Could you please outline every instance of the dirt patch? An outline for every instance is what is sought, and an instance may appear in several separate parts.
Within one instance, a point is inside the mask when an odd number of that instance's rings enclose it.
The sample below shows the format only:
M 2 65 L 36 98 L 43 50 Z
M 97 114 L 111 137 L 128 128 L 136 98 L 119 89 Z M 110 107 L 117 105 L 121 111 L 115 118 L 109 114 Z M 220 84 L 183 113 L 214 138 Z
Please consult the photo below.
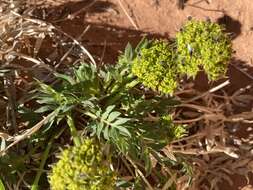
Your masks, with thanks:
M 80 18 L 74 21 L 75 25 L 84 26 L 87 22 L 102 25 L 110 25 L 118 28 L 130 30 L 131 29 L 149 33 L 156 33 L 165 36 L 174 36 L 189 16 L 200 19 L 205 19 L 209 18 L 212 20 L 225 25 L 227 30 L 233 39 L 233 43 L 235 52 L 235 56 L 247 63 L 251 63 L 253 51 L 250 47 L 253 45 L 253 19 L 251 10 L 253 10 L 253 5 L 250 0 L 237 0 L 232 3 L 225 0 L 189 0 L 185 2 L 184 10 L 178 8 L 177 0 L 149 0 L 143 1 L 135 0 L 131 1 L 123 0 L 105 0 L 93 1 L 77 2 L 73 0 L 69 3 L 48 11 L 47 20 L 51 21 L 56 24 L 66 24 L 65 22 L 70 13 Z M 103 40 L 111 41 L 111 38 L 107 38 L 108 34 Z M 105 31 L 104 34 L 109 33 Z
M 101 23 L 105 23 L 126 28 L 134 28 L 134 26 L 126 15 L 122 8 L 122 5 L 131 18 L 135 23 L 139 30 L 149 32 L 163 34 L 168 34 L 173 37 L 175 34 L 186 20 L 188 16 L 200 19 L 205 19 L 208 17 L 213 21 L 217 21 L 226 25 L 229 32 L 231 32 L 234 40 L 234 48 L 236 52 L 236 56 L 248 63 L 251 63 L 253 51 L 250 47 L 253 45 L 253 17 L 252 15 L 253 5 L 251 0 L 236 0 L 232 2 L 225 0 L 187 0 L 183 10 L 177 8 L 177 0 L 148 0 L 144 1 L 134 0 L 130 1 L 124 0 L 111 0 L 110 2 L 114 4 L 114 7 L 106 10 L 103 14 L 97 14 L 89 13 L 86 19 L 92 22 Z M 118 3 L 121 2 L 121 5 Z

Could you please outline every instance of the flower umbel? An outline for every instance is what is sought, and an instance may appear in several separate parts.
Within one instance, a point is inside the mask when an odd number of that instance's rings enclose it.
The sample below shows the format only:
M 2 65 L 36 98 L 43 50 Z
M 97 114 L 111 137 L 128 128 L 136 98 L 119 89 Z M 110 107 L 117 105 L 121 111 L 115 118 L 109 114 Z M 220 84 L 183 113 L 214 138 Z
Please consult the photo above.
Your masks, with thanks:
M 155 40 L 150 43 L 148 47 L 141 49 L 139 56 L 134 59 L 132 67 L 132 71 L 139 79 L 145 86 L 149 87 L 154 90 L 158 90 L 164 93 L 172 93 L 176 89 L 177 85 L 177 76 L 176 57 L 171 44 L 168 42 L 160 40 Z
M 180 32 L 176 36 L 177 49 L 178 53 L 179 61 L 179 66 L 180 72 L 189 76 L 195 77 L 198 72 L 202 67 L 205 71 L 209 79 L 213 80 L 217 79 L 226 73 L 227 68 L 227 64 L 231 57 L 232 53 L 232 48 L 231 41 L 228 35 L 224 32 L 224 28 L 218 24 L 206 21 L 190 20 L 192 21 L 187 22 Z
M 49 176 L 49 180 L 52 190 L 105 190 L 113 190 L 115 185 L 115 175 L 105 163 L 102 159 L 102 154 L 98 145 L 95 144 L 93 140 L 85 140 L 83 144 L 79 146 L 70 147 L 62 151 L 59 157 L 59 161 L 52 167 L 52 172 Z

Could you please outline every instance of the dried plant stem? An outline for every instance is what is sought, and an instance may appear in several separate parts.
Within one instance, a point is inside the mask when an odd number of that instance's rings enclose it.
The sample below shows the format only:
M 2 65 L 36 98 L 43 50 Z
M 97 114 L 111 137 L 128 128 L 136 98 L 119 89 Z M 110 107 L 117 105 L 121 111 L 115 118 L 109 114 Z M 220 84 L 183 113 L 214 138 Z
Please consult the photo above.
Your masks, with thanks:
M 6 74 L 6 77 L 4 77 L 5 92 L 8 98 L 8 106 L 6 108 L 7 121 L 6 122 L 7 127 L 11 127 L 16 132 L 17 132 L 16 119 L 16 92 L 14 83 L 13 78 L 14 73 L 13 71 L 11 72 Z
M 107 41 L 105 39 L 104 44 L 104 45 L 101 57 L 100 58 L 100 64 L 103 64 L 103 60 L 105 55 L 107 45 Z
M 131 168 L 123 156 L 122 159 L 122 160 L 124 164 L 127 168 L 129 172 L 130 172 L 133 177 L 134 175 L 134 173 Z
M 51 113 L 45 117 L 39 122 L 36 125 L 22 133 L 22 134 L 16 136 L 10 137 L 6 140 L 10 141 L 14 141 L 14 142 L 7 146 L 4 150 L 0 151 L 0 156 L 2 156 L 2 154 L 3 154 L 12 147 L 21 141 L 25 139 L 30 137 L 33 134 L 39 130 L 44 124 L 44 123 L 48 122 L 48 121 L 53 114 L 54 116 L 54 112 Z
M 173 123 L 180 124 L 187 123 L 191 123 L 199 121 L 205 118 L 204 114 L 203 116 L 201 116 L 197 118 L 185 120 L 173 120 Z
M 128 13 L 126 9 L 121 1 L 122 0 L 117 0 L 120 6 L 127 17 L 136 30 L 138 30 L 139 29 L 137 25 L 132 18 Z
M 167 190 L 170 188 L 168 187 L 172 187 L 171 186 L 176 180 L 176 175 L 178 174 L 174 173 L 176 174 L 171 174 L 171 176 L 165 184 L 162 189 L 163 190 Z
M 20 179 L 19 179 L 17 184 L 14 190 L 19 190 L 20 188 L 21 183 L 24 182 L 24 177 L 26 173 L 27 172 L 23 172 L 25 173 L 19 174 Z
M 84 7 L 83 7 L 75 12 L 68 15 L 67 17 L 56 20 L 53 21 L 53 23 L 61 22 L 66 20 L 68 19 L 72 20 L 78 15 L 90 8 L 95 4 L 98 2 L 95 0 L 89 3 L 89 4 Z
M 85 47 L 84 49 L 84 46 L 80 44 L 77 40 L 70 35 L 58 28 L 54 27 L 54 29 L 63 34 L 72 40 L 74 44 L 75 44 L 80 47 L 82 51 L 86 54 L 93 64 L 97 64 L 96 63 L 93 57 Z
M 139 170 L 135 163 L 134 163 L 130 157 L 126 156 L 127 159 L 135 169 L 138 174 L 139 174 L 142 179 L 146 184 L 149 190 L 155 190 L 153 188 L 145 177 L 143 173 Z
M 196 5 L 190 4 L 188 4 L 186 5 L 192 7 L 206 11 L 215 12 L 225 13 L 225 10 L 221 9 L 222 10 L 216 9 L 210 9 L 204 8 Z
M 179 143 L 184 141 L 188 141 L 202 138 L 202 137 L 206 136 L 206 132 L 204 130 L 203 132 L 199 132 L 196 134 L 190 136 L 184 137 L 180 139 L 172 141 L 171 144 Z M 222 124 L 223 122 L 222 120 L 221 122 L 217 122 L 213 127 L 213 134 L 219 133 L 220 135 L 221 131 L 222 129 L 223 131 L 223 126 L 218 128 L 215 128 L 218 126 Z
M 243 70 L 241 69 L 237 66 L 235 64 L 231 64 L 231 66 L 232 66 L 237 70 L 242 73 L 250 79 L 253 80 L 253 76 L 249 74 Z
M 233 115 L 231 116 L 226 119 L 226 121 L 233 122 L 242 122 L 249 123 L 253 123 L 253 112 L 244 112 L 239 114 Z
M 172 152 L 174 153 L 178 153 L 188 155 L 203 155 L 212 154 L 219 153 L 223 153 L 227 150 L 224 149 L 214 148 L 210 150 L 206 150 L 192 149 L 189 148 L 180 150 L 176 150 L 172 148 Z
M 185 103 L 181 104 L 180 104 L 175 107 L 186 107 L 194 109 L 198 111 L 207 112 L 205 113 L 211 114 L 215 112 L 217 112 L 217 110 L 215 109 L 209 108 L 202 106 L 194 104 L 190 104 Z
M 62 57 L 59 62 L 55 67 L 56 68 L 58 68 L 62 62 L 66 59 L 70 52 L 72 51 L 76 44 L 73 44 L 69 49 Z M 84 30 L 81 35 L 77 38 L 77 41 L 79 41 L 89 29 L 90 27 L 90 25 L 88 25 Z
M 48 26 L 47 30 L 49 31 L 54 30 L 62 34 L 72 40 L 74 44 L 75 44 L 80 47 L 82 51 L 86 54 L 93 64 L 97 64 L 96 63 L 94 59 L 87 49 L 82 45 L 73 37 L 60 29 L 59 28 L 54 26 L 51 24 L 44 21 L 42 21 L 38 19 L 34 19 L 23 16 L 15 12 L 11 11 L 11 13 L 23 19 L 32 23 L 37 24 L 41 26 L 46 26 L 44 25 Z
M 10 52 L 10 56 L 11 55 L 27 60 L 32 62 L 36 65 L 42 66 L 41 67 L 46 69 L 47 70 L 51 72 L 54 72 L 55 71 L 53 67 L 52 69 L 49 65 L 46 64 L 41 60 L 36 59 L 24 54 L 16 52 L 12 51 L 14 52 Z
M 231 81 L 227 80 L 226 81 L 211 89 L 204 93 L 189 100 L 185 101 L 184 102 L 184 103 L 188 103 L 194 101 L 203 97 L 209 94 L 210 93 L 212 93 L 221 89 L 230 84 L 230 82 Z

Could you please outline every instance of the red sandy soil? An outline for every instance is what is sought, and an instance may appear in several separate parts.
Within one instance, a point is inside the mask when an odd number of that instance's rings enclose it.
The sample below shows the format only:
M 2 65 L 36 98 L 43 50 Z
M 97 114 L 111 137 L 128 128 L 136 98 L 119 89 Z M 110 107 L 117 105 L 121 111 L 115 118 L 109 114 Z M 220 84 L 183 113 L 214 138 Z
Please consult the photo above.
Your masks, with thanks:
M 208 17 L 212 20 L 226 25 L 228 32 L 231 32 L 233 36 L 234 49 L 236 50 L 236 56 L 246 62 L 250 64 L 253 54 L 253 43 L 253 0 L 188 0 L 183 10 L 177 8 L 177 0 L 111 0 L 105 2 L 110 2 L 115 5 L 102 14 L 88 14 L 86 21 L 88 21 L 122 27 L 123 28 L 135 28 L 124 12 L 122 6 L 127 12 L 132 20 L 138 28 L 138 30 L 168 35 L 173 37 L 187 19 L 187 16 L 192 16 L 193 18 L 204 19 Z
M 91 51 L 95 48 L 97 54 L 97 47 L 105 46 L 105 53 L 101 52 L 105 62 L 111 60 L 107 57 L 114 58 L 115 52 L 125 46 L 128 41 L 135 43 L 141 38 L 140 36 L 142 32 L 156 34 L 156 36 L 173 37 L 189 16 L 199 19 L 204 19 L 209 18 L 213 21 L 215 21 L 225 25 L 228 32 L 231 33 L 236 58 L 247 64 L 251 64 L 253 53 L 253 24 L 253 0 L 185 0 L 185 4 L 184 9 L 178 9 L 177 2 L 181 0 L 90 0 L 75 2 L 79 0 L 68 0 L 64 1 L 58 0 L 54 1 L 65 2 L 73 1 L 50 11 L 50 15 L 46 20 L 57 21 L 53 24 L 59 24 L 67 31 L 75 36 L 80 35 L 81 31 L 91 22 L 91 27 L 89 31 L 84 37 L 84 44 Z M 72 20 L 65 19 L 71 12 L 78 15 Z M 50 0 L 46 0 L 53 4 Z M 81 10 L 81 13 L 77 13 Z

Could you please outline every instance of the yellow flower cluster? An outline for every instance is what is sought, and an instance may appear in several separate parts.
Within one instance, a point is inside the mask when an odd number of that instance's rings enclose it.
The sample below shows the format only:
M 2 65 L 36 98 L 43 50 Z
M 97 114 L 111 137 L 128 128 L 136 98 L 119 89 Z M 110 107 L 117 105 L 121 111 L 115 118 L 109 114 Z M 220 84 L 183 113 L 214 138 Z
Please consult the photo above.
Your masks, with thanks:
M 224 28 L 218 24 L 212 22 L 192 20 L 188 22 L 176 36 L 176 40 L 178 55 L 179 67 L 181 72 L 190 76 L 195 77 L 200 68 L 203 68 L 207 75 L 210 80 L 215 80 L 222 76 L 226 73 L 228 61 L 231 59 L 232 51 L 232 47 L 231 40 L 228 35 L 224 32 Z
M 160 41 L 156 40 L 156 41 L 151 42 L 147 48 L 141 49 L 140 55 L 136 57 L 133 61 L 132 70 L 133 74 L 135 74 L 144 85 L 151 88 L 151 89 L 160 91 L 166 93 L 172 93 L 177 86 L 177 71 L 176 58 L 173 49 L 168 42 L 164 41 Z
M 59 161 L 52 167 L 52 172 L 49 176 L 49 180 L 52 190 L 111 190 L 115 190 L 115 175 L 105 163 L 102 159 L 102 154 L 99 146 L 95 144 L 92 140 L 85 140 L 83 144 L 79 146 L 70 147 L 62 151 L 59 157 Z
M 181 31 L 177 33 L 175 42 L 168 42 L 161 40 L 151 41 L 148 45 L 141 49 L 138 56 L 133 60 L 132 67 L 132 73 L 137 76 L 140 81 L 146 86 L 154 90 L 168 94 L 172 94 L 177 87 L 180 77 L 185 76 L 194 78 L 202 68 L 206 73 L 209 79 L 215 80 L 222 76 L 226 73 L 228 61 L 231 59 L 232 49 L 231 41 L 227 34 L 224 32 L 224 28 L 218 24 L 205 21 L 201 21 L 191 20 L 185 24 Z

